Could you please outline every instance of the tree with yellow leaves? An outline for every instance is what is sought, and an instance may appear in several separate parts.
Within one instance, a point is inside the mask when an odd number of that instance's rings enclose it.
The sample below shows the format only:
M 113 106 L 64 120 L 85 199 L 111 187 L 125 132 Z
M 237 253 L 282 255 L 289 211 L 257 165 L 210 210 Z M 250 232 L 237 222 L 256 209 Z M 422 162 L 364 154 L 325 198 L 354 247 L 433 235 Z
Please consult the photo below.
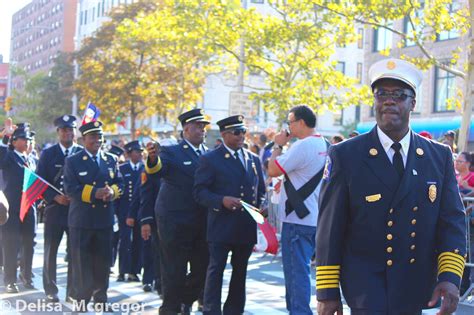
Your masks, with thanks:
M 423 71 L 435 66 L 465 81 L 464 90 L 459 89 L 455 94 L 458 96 L 448 100 L 450 107 L 462 107 L 462 119 L 458 142 L 458 146 L 462 151 L 466 148 L 472 114 L 472 98 L 474 79 L 474 58 L 472 51 L 474 38 L 471 31 L 474 26 L 474 0 L 419 0 L 397 1 L 380 0 L 362 1 L 355 0 L 347 1 L 337 1 L 315 0 L 314 3 L 346 19 L 347 23 L 360 23 L 375 29 L 384 29 L 395 35 L 398 39 L 397 49 L 385 49 L 379 53 L 389 56 L 395 51 L 396 55 L 415 64 Z M 449 32 L 456 32 L 461 40 L 461 46 L 454 45 L 446 63 L 447 56 L 437 56 L 433 50 L 435 43 Z M 415 56 L 405 54 L 403 50 L 406 46 L 414 46 L 419 49 Z M 392 21 L 406 20 L 406 30 L 394 27 Z

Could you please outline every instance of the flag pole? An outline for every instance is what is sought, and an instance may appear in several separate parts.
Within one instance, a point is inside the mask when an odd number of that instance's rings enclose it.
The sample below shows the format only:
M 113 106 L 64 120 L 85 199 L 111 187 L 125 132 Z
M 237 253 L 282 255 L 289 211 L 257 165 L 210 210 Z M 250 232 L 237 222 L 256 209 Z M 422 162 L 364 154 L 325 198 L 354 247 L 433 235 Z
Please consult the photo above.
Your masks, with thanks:
M 36 175 L 39 179 L 45 183 L 54 190 L 61 195 L 64 195 L 64 193 L 57 188 L 46 180 L 40 176 L 33 170 L 30 168 L 26 166 L 23 167 L 27 168 Z

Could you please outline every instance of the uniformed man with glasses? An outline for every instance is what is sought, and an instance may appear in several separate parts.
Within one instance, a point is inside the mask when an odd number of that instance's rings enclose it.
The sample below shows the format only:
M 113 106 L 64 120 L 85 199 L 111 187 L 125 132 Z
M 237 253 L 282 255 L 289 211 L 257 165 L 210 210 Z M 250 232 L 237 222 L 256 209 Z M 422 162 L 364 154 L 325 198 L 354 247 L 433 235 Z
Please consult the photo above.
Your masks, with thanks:
M 316 238 L 316 284 L 319 314 L 324 315 L 342 311 L 340 287 L 352 314 L 422 314 L 422 309 L 435 307 L 441 300 L 439 315 L 453 313 L 456 309 L 459 297 L 459 287 L 466 255 L 466 233 L 464 212 L 456 182 L 451 151 L 447 146 L 425 139 L 410 129 L 409 121 L 416 104 L 416 94 L 420 89 L 422 74 L 413 64 L 397 59 L 386 59 L 373 64 L 369 71 L 369 77 L 374 96 L 376 125 L 370 132 L 330 147 L 319 203 L 320 208 Z
M 245 137 L 247 131 L 242 114 L 223 119 L 217 122 L 224 143 L 213 151 L 201 157 L 200 164 L 195 176 L 194 197 L 197 202 L 205 206 L 208 210 L 208 217 L 207 238 L 210 258 L 205 285 L 203 314 L 216 315 L 222 314 L 221 297 L 223 274 L 229 253 L 232 252 L 231 261 L 232 273 L 228 296 L 223 308 L 223 314 L 242 314 L 244 310 L 246 297 L 245 286 L 247 266 L 253 247 L 256 243 L 257 226 L 254 220 L 242 207 L 240 200 L 253 205 L 258 208 L 265 194 L 265 188 L 261 164 L 258 156 L 243 148 Z

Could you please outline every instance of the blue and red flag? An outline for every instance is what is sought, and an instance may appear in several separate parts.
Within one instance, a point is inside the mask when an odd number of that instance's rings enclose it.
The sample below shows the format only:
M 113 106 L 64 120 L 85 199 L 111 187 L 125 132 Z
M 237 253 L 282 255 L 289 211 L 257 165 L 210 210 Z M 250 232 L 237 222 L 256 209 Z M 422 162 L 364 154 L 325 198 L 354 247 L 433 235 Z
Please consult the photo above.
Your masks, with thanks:
M 82 120 L 82 125 L 83 125 L 90 122 L 96 121 L 100 115 L 100 109 L 94 105 L 95 104 L 89 102 L 85 110 Z

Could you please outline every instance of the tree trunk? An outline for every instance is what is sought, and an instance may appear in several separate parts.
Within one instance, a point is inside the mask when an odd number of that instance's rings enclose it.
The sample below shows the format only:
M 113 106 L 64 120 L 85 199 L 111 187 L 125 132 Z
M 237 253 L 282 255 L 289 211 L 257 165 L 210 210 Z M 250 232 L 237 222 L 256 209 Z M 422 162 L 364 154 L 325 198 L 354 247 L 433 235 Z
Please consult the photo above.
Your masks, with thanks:
M 134 139 L 135 141 L 137 137 L 136 134 L 136 121 L 137 115 L 135 111 L 135 105 L 132 100 L 132 102 L 130 110 L 130 117 L 131 121 L 130 128 L 132 142 Z
M 472 115 L 473 99 L 472 95 L 474 82 L 474 55 L 472 51 L 474 47 L 474 37 L 473 33 L 474 29 L 474 0 L 469 0 L 469 7 L 471 24 L 471 28 L 469 32 L 467 44 L 465 49 L 468 49 L 467 56 L 468 66 L 467 73 L 467 77 L 465 81 L 464 101 L 463 104 L 461 125 L 459 133 L 458 144 L 458 148 L 459 152 L 466 151 L 469 138 L 470 127 L 471 123 Z

